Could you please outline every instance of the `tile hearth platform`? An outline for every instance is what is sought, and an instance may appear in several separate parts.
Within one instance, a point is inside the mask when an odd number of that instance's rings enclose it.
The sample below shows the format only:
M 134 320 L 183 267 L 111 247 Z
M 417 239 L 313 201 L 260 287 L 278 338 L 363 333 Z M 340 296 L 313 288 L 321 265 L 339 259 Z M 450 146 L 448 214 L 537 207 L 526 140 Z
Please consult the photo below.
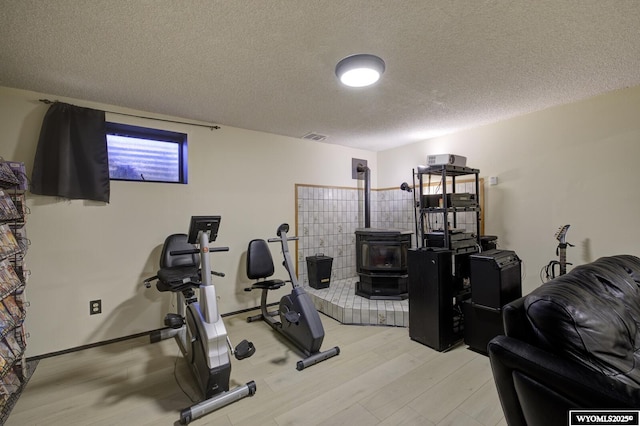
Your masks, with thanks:
M 305 284 L 304 288 L 311 297 L 317 310 L 331 317 L 344 324 L 381 325 L 404 327 L 409 327 L 409 317 L 408 300 L 372 300 L 355 295 L 355 288 L 359 278 L 353 277 L 345 279 L 332 281 L 327 289 L 315 289 Z

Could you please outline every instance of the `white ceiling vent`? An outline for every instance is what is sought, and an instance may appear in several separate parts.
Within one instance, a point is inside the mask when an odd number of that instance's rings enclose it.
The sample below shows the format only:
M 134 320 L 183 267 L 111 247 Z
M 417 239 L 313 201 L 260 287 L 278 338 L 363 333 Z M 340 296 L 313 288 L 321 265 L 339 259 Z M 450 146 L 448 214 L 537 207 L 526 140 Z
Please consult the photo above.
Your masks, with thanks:
M 303 136 L 302 139 L 304 139 L 316 141 L 322 141 L 328 138 L 326 137 L 328 136 L 320 134 L 312 132 Z

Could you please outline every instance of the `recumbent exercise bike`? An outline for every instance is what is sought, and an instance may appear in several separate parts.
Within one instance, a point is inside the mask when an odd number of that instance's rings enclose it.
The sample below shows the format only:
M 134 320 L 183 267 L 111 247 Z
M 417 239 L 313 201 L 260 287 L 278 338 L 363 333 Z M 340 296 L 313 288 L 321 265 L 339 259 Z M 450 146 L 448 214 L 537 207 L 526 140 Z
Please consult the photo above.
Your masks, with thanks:
M 273 261 L 267 242 L 261 238 L 250 241 L 247 252 L 247 275 L 249 279 L 259 280 L 246 290 L 261 289 L 261 314 L 247 318 L 248 323 L 262 319 L 274 329 L 294 344 L 296 348 L 304 354 L 305 358 L 297 362 L 296 367 L 298 371 L 340 354 L 340 350 L 337 346 L 325 351 L 320 351 L 324 336 L 324 329 L 318 313 L 309 295 L 298 283 L 290 253 L 288 249 L 288 241 L 299 239 L 296 237 L 286 237 L 290 226 L 285 223 L 278 227 L 277 232 L 278 238 L 269 239 L 268 242 L 280 242 L 284 259 L 283 264 L 289 275 L 290 280 L 269 279 L 275 272 Z M 286 282 L 290 282 L 292 286 L 291 293 L 282 297 L 277 311 L 269 311 L 267 303 L 268 292 L 284 286 Z
M 221 316 L 218 310 L 215 289 L 211 279 L 212 275 L 223 277 L 223 273 L 212 271 L 208 253 L 228 251 L 229 247 L 209 247 L 209 243 L 217 238 L 221 216 L 193 216 L 190 223 L 189 234 L 173 234 L 166 238 L 161 254 L 160 269 L 156 275 L 143 281 L 148 289 L 153 281 L 158 280 L 155 287 L 162 292 L 170 291 L 177 294 L 177 313 L 168 313 L 163 321 L 168 328 L 151 332 L 151 343 L 174 337 L 191 368 L 204 400 L 180 412 L 180 423 L 185 424 L 247 396 L 254 396 L 257 386 L 253 380 L 230 391 L 229 386 L 231 367 L 229 352 L 239 360 L 249 357 L 255 353 L 255 348 L 252 343 L 244 340 L 233 348 L 229 339 Z M 196 296 L 195 289 L 199 289 L 199 297 Z

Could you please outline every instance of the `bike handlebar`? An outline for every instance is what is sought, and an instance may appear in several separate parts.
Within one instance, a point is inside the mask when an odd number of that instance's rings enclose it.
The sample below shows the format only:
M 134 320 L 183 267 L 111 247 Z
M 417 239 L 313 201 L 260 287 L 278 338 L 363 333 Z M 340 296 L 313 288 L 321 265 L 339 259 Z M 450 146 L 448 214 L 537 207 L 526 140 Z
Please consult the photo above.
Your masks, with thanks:
M 229 247 L 210 247 L 209 250 L 209 252 L 220 252 L 229 251 Z
M 200 249 L 190 249 L 188 250 L 180 250 L 170 251 L 170 253 L 169 254 L 173 256 L 176 255 L 192 254 L 196 254 L 200 253 Z M 208 252 L 218 252 L 229 251 L 229 247 L 210 247 L 209 249 L 208 247 Z
M 280 238 L 271 238 L 266 241 L 270 242 L 280 242 L 283 240 Z M 295 236 L 296 237 L 287 237 L 287 241 L 295 240 L 299 240 L 299 237 Z

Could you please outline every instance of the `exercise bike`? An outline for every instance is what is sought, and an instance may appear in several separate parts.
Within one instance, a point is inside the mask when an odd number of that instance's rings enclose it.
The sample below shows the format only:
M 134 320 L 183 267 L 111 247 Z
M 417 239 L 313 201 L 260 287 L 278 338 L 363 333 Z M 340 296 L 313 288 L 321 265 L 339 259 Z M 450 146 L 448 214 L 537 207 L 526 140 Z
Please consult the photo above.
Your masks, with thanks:
M 221 216 L 192 216 L 190 223 L 189 234 L 173 234 L 166 238 L 161 254 L 160 269 L 156 276 L 144 280 L 145 287 L 149 288 L 152 282 L 157 280 L 156 287 L 161 292 L 171 291 L 177 294 L 177 313 L 168 313 L 163 321 L 168 328 L 151 332 L 151 343 L 174 337 L 190 367 L 203 397 L 203 401 L 180 411 L 180 423 L 185 424 L 247 396 L 253 396 L 257 390 L 254 380 L 229 391 L 229 383 L 231 368 L 229 352 L 239 360 L 249 357 L 256 351 L 253 343 L 243 340 L 233 349 L 217 306 L 215 287 L 212 283 L 211 275 L 223 277 L 223 273 L 212 271 L 208 253 L 228 251 L 229 247 L 209 247 L 209 243 L 217 238 Z M 196 296 L 195 289 L 199 289 L 199 297 Z
M 262 290 L 261 297 L 261 314 L 247 318 L 247 323 L 262 319 L 274 329 L 294 344 L 296 348 L 304 354 L 305 358 L 297 362 L 296 367 L 298 371 L 340 354 L 340 350 L 337 346 L 325 351 L 320 351 L 324 336 L 324 329 L 318 313 L 310 297 L 298 283 L 290 253 L 288 249 L 288 241 L 297 240 L 297 237 L 288 237 L 289 225 L 284 222 L 277 230 L 277 238 L 268 239 L 268 242 L 280 242 L 284 258 L 283 264 L 289 275 L 290 280 L 269 279 L 274 273 L 274 263 L 267 242 L 261 238 L 250 241 L 247 252 L 247 277 L 258 281 L 244 291 L 250 291 L 257 289 Z M 277 311 L 269 311 L 267 303 L 268 292 L 284 286 L 287 282 L 291 283 L 292 289 L 291 293 L 282 297 Z

